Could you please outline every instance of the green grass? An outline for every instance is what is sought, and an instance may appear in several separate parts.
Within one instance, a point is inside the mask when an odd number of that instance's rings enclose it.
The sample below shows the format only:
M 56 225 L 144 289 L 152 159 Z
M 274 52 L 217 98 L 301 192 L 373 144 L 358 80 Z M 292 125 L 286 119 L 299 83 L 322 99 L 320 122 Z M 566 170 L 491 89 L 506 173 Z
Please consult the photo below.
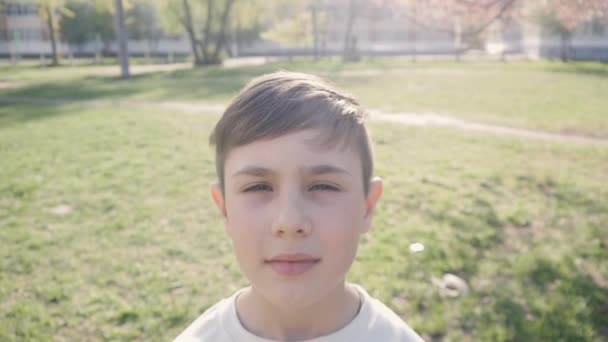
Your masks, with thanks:
M 225 69 L 215 67 L 140 75 L 127 82 L 100 73 L 109 67 L 20 67 L 2 66 L 0 81 L 19 83 L 21 87 L 10 89 L 0 89 L 0 95 L 46 98 L 91 99 L 170 100 L 199 101 L 225 104 L 252 77 L 279 69 L 312 72 L 325 76 L 355 94 L 369 107 L 394 112 L 435 112 L 488 123 L 558 132 L 608 137 L 608 101 L 605 96 L 608 91 L 608 66 L 594 63 L 515 62 L 511 63 L 489 62 L 482 63 L 430 62 L 413 63 L 394 59 L 372 59 L 361 63 L 344 65 L 335 60 L 319 63 L 301 61 L 297 63 L 277 63 L 260 66 Z
M 214 178 L 213 156 L 207 145 L 208 134 L 219 113 L 170 112 L 138 106 L 119 108 L 82 103 L 41 105 L 2 101 L 0 105 L 0 341 L 89 340 L 170 340 L 206 308 L 244 285 L 207 189 Z M 595 341 L 608 339 L 608 233 L 605 226 L 608 221 L 608 149 L 600 146 L 558 144 L 468 133 L 450 129 L 406 127 L 372 122 L 371 128 L 376 145 L 377 174 L 385 179 L 386 189 L 371 233 L 364 238 L 350 278 L 386 303 L 428 339 L 448 341 Z M 175 100 L 170 92 L 191 88 L 192 92 L 176 99 L 203 100 L 194 94 L 213 93 L 217 102 L 228 97 L 248 78 L 272 66 L 230 70 L 211 69 L 141 76 L 128 83 L 107 78 L 72 78 L 74 84 L 92 84 L 83 90 L 59 79 L 56 90 L 45 83 L 54 76 L 2 93 L 69 98 Z M 443 298 L 430 279 L 448 272 L 460 276 L 472 286 L 469 297 Z M 514 72 L 597 78 L 528 64 L 508 66 Z M 353 91 L 360 91 L 359 76 L 335 78 Z M 420 241 L 427 247 L 423 253 L 409 254 L 408 245 Z M 57 215 L 51 210 L 61 204 L 73 208 L 67 215 Z M 563 85 L 565 93 L 577 92 L 575 84 Z M 457 63 L 440 68 L 465 68 Z M 592 127 L 587 121 L 580 121 L 582 127 Z

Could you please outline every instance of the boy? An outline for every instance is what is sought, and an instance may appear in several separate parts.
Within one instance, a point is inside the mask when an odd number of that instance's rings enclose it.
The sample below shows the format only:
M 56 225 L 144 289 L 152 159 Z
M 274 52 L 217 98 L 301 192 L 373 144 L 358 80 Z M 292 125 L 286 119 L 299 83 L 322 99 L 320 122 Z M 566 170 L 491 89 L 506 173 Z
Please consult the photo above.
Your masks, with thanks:
M 371 146 L 367 131 L 363 123 L 366 113 L 356 100 L 317 77 L 299 73 L 280 72 L 260 77 L 249 83 L 227 108 L 211 136 L 210 143 L 216 147 L 216 166 L 219 182 L 212 186 L 211 194 L 223 217 L 227 233 L 231 239 L 238 264 L 251 285 L 208 309 L 174 341 L 394 341 L 422 341 L 420 337 L 390 309 L 369 295 L 362 287 L 346 282 L 345 277 L 355 257 L 360 235 L 369 231 L 376 204 L 383 191 L 381 178 L 372 177 L 373 163 Z

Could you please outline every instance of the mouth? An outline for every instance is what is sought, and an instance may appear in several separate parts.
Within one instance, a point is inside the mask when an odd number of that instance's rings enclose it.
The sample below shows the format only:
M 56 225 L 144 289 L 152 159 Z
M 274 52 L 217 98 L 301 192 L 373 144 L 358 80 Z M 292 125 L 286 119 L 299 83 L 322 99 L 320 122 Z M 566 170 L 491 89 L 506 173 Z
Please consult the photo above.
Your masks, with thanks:
M 275 272 L 282 276 L 297 276 L 305 273 L 311 269 L 322 260 L 321 259 L 308 254 L 298 253 L 293 254 L 280 254 L 265 261 Z

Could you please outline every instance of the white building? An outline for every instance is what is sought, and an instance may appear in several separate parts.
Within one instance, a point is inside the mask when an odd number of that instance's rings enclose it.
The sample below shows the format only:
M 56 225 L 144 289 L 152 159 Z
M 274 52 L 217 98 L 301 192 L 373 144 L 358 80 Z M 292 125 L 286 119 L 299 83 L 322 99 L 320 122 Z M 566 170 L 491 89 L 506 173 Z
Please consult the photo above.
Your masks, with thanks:
M 463 50 L 465 46 L 458 36 L 450 32 L 425 28 L 410 21 L 406 15 L 394 11 L 386 6 L 363 7 L 359 9 L 352 26 L 352 35 L 355 39 L 357 51 L 364 55 L 452 54 Z M 4 13 L 0 13 L 0 57 L 11 56 L 15 54 L 29 56 L 49 55 L 51 51 L 48 30 L 45 23 L 39 16 L 34 0 L 12 0 L 4 7 Z M 561 42 L 559 37 L 552 36 L 536 25 L 525 22 L 503 22 L 497 21 L 484 34 L 478 47 L 491 54 L 513 53 L 526 55 L 531 58 L 559 58 L 561 51 Z M 340 54 L 343 49 L 349 14 L 350 0 L 316 0 L 318 19 L 318 48 L 322 54 Z M 608 28 L 597 23 L 584 23 L 576 30 L 571 43 L 570 58 L 577 59 L 608 60 Z M 185 36 L 179 39 L 168 37 L 153 41 L 129 41 L 129 52 L 136 55 L 186 55 L 190 53 L 189 43 Z M 239 55 L 310 55 L 314 52 L 313 46 L 286 47 L 269 41 L 257 41 L 239 48 Z M 99 51 L 99 42 L 90 42 L 76 47 L 63 43 L 58 48 L 63 54 L 92 55 Z M 115 44 L 105 45 L 106 53 L 115 53 Z

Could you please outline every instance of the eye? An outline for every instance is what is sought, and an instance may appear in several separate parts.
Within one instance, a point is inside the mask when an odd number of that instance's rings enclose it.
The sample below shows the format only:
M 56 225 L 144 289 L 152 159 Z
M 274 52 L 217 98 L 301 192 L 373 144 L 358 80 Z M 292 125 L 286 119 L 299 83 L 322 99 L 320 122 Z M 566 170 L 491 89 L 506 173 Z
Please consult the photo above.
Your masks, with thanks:
M 272 191 L 272 188 L 267 184 L 262 183 L 258 183 L 248 187 L 247 187 L 241 191 L 246 192 L 253 192 L 268 191 Z
M 316 184 L 310 187 L 310 191 L 339 191 L 341 190 L 337 187 L 333 185 L 325 183 L 319 183 L 321 184 Z

